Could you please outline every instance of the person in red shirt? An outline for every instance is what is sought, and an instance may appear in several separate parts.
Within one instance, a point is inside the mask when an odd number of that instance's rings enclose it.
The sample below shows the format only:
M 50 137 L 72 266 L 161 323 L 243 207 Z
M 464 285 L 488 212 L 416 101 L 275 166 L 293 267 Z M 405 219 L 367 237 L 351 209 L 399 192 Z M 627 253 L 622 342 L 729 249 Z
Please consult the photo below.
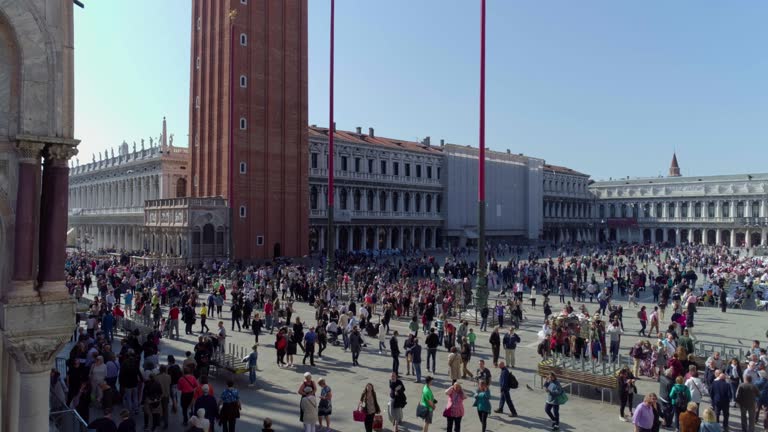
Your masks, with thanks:
M 196 390 L 199 385 L 190 368 L 186 367 L 184 369 L 184 375 L 179 380 L 177 386 L 178 389 L 181 394 L 180 403 L 181 401 L 181 409 L 183 417 L 183 425 L 187 426 L 188 422 L 189 410 Z
M 266 301 L 264 307 L 265 323 L 269 330 L 272 335 L 274 327 L 273 322 L 273 314 L 274 306 L 271 301 Z
M 171 338 L 175 329 L 176 339 L 179 339 L 179 320 L 180 310 L 176 304 L 173 305 L 169 311 L 169 318 L 170 322 L 167 327 L 168 333 L 168 337 Z

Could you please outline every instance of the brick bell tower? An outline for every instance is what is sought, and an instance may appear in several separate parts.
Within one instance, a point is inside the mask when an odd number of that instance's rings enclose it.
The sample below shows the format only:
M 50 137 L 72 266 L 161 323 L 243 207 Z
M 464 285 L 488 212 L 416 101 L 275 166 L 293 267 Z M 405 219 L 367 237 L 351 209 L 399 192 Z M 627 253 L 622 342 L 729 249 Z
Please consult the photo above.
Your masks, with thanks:
M 676 157 L 676 153 L 673 153 L 673 157 L 670 165 L 668 177 L 681 177 L 680 168 Z
M 228 200 L 231 214 L 231 257 L 245 261 L 285 256 L 302 256 L 308 254 L 308 152 L 307 119 L 308 100 L 307 79 L 308 67 L 307 0 L 193 0 L 192 15 L 190 85 L 190 195 L 194 197 L 222 196 Z

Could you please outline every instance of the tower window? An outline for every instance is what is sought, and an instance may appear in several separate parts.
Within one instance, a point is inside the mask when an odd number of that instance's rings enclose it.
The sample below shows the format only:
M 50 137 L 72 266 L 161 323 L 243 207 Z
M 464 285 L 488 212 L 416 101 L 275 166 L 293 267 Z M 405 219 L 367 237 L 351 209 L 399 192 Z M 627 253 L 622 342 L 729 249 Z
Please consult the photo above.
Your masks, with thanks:
M 239 214 L 241 218 L 245 218 L 246 216 L 246 207 L 243 205 L 241 205 L 239 209 Z
M 201 30 L 202 26 L 202 22 L 201 17 L 198 17 L 196 22 L 197 30 Z
M 195 65 L 196 69 L 200 69 L 201 64 L 201 60 L 199 56 L 197 58 L 196 56 Z
M 246 119 L 242 117 L 241 117 L 239 121 L 240 129 L 242 130 L 246 130 L 247 126 L 246 123 Z
M 240 162 L 239 166 L 239 170 L 240 174 L 246 174 L 246 163 L 244 162 Z
M 194 140 L 195 142 L 195 146 L 199 146 L 199 134 L 197 133 L 196 132 Z
M 264 242 L 264 237 L 262 236 L 257 236 L 256 238 L 256 242 L 257 246 L 263 246 Z
M 197 96 L 195 98 L 195 108 L 199 108 L 200 106 L 200 98 L 201 97 Z
M 241 75 L 240 78 L 240 87 L 244 88 L 247 87 L 247 78 L 245 75 Z
M 240 0 L 240 3 L 244 5 L 247 5 L 248 1 L 247 3 L 247 0 Z
M 241 46 L 247 46 L 247 36 L 245 33 L 241 33 L 240 36 L 240 42 Z

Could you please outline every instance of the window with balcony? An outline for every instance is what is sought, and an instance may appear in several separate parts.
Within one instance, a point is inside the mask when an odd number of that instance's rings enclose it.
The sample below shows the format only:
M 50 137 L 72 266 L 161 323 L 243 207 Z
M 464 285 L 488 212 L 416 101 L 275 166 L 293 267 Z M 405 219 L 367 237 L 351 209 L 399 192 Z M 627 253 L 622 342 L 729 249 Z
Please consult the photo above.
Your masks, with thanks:
M 380 211 L 387 211 L 386 200 L 386 192 L 382 191 L 379 194 L 379 207 Z
M 404 197 L 404 210 L 405 212 L 409 212 L 410 210 L 410 201 L 411 197 L 410 193 L 406 193 Z
M 759 217 L 760 215 L 760 202 L 758 201 L 753 201 L 751 205 L 751 217 Z
M 393 162 L 393 175 L 395 176 L 399 176 L 399 162 Z
M 602 203 L 599 207 L 599 217 L 602 218 L 600 219 L 605 218 L 605 207 Z
M 342 189 L 339 195 L 340 207 L 340 209 L 346 210 L 347 208 L 347 191 L 346 189 Z
M 646 203 L 643 207 L 643 212 L 642 217 L 645 218 L 650 217 L 650 204 L 648 204 Z
M 683 203 L 681 206 L 681 217 L 685 218 L 689 217 L 688 211 L 689 209 L 689 207 L 688 203 Z
M 368 173 L 374 174 L 374 160 L 372 159 L 368 159 Z
M 431 166 L 427 166 L 426 169 L 427 173 L 427 177 L 428 179 L 432 179 L 432 168 Z
M 736 217 L 743 218 L 741 217 L 745 217 L 745 205 L 743 201 L 739 201 L 737 204 L 736 213 Z
M 610 205 L 610 210 L 609 212 L 610 216 L 608 217 L 615 218 L 616 216 L 616 206 L 613 204 Z
M 427 213 L 431 213 L 432 211 L 432 196 L 428 194 L 426 197 L 426 211 Z
M 437 167 L 436 174 L 437 179 L 439 180 L 441 177 L 441 168 L 439 167 Z
M 621 210 L 620 217 L 625 218 L 627 217 L 627 205 L 625 204 L 621 204 Z
M 421 194 L 416 194 L 415 197 L 415 212 L 419 213 L 421 210 L 421 204 L 422 198 Z
M 710 202 L 710 203 L 707 204 L 707 217 L 710 218 L 714 218 L 715 216 L 715 210 L 716 208 L 715 203 Z
M 387 174 L 387 163 L 385 160 L 381 160 L 383 161 L 380 161 L 380 174 L 385 175 Z
M 723 202 L 721 205 L 722 218 L 723 217 L 727 218 L 730 217 L 730 203 L 728 202 Z
M 355 158 L 354 161 L 354 171 L 357 173 L 361 172 L 360 171 L 360 162 L 361 162 L 360 158 Z
M 661 217 L 662 215 L 663 210 L 663 206 L 661 203 L 657 203 L 655 206 L 655 217 Z
M 441 195 L 437 195 L 436 202 L 436 212 L 441 212 L 441 210 L 442 200 Z
M 397 192 L 393 192 L 392 195 L 392 211 L 395 212 L 401 211 L 399 209 L 399 193 Z
M 410 177 L 411 173 L 411 165 L 408 163 L 406 163 L 405 166 L 405 175 L 406 177 Z
M 675 212 L 675 204 L 673 203 L 669 203 L 668 208 L 668 217 L 672 218 L 676 218 L 677 216 Z
M 694 217 L 697 218 L 701 218 L 702 216 L 702 205 L 700 202 L 696 202 L 694 206 Z
M 312 154 L 311 152 L 311 168 L 313 169 L 317 169 L 318 167 L 318 154 L 313 152 Z
M 361 209 L 361 195 L 360 191 L 356 189 L 354 192 L 353 199 L 353 207 L 355 211 L 360 211 Z
M 366 197 L 367 205 L 366 210 L 371 211 L 373 210 L 374 204 L 374 192 L 370 190 L 367 193 Z
M 418 164 L 416 166 L 416 176 L 417 178 L 421 178 L 422 174 L 422 166 Z
M 346 156 L 342 156 L 341 159 L 341 167 L 342 171 L 348 171 L 348 157 Z
M 318 192 L 316 187 L 312 187 L 310 193 L 310 207 L 313 211 L 314 210 L 318 208 Z

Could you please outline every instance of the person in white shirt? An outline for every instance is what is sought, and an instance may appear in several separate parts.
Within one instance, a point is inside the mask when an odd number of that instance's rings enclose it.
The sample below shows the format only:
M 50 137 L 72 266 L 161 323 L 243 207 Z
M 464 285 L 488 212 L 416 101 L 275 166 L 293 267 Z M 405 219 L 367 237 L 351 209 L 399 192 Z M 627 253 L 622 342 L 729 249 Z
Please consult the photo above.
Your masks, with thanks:
M 691 396 L 691 401 L 700 404 L 704 395 L 707 395 L 708 393 L 707 389 L 703 382 L 699 377 L 698 371 L 693 370 L 689 379 L 685 382 L 685 386 L 690 390 Z

